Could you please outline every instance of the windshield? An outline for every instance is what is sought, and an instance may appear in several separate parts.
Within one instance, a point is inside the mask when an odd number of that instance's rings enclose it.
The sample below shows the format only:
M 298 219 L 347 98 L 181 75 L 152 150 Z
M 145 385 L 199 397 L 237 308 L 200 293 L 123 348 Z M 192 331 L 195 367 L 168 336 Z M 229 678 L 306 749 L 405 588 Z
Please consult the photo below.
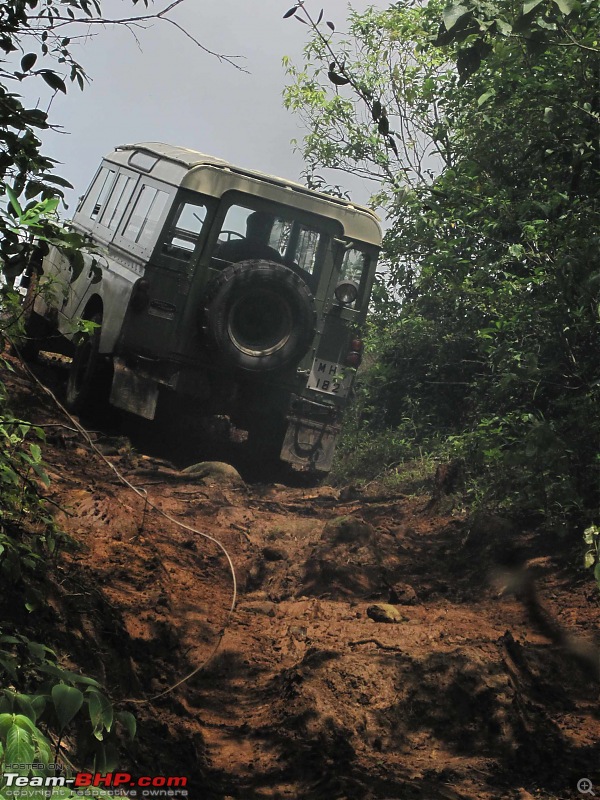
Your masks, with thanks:
M 219 260 L 230 263 L 255 259 L 263 259 L 283 264 L 303 274 L 313 285 L 316 281 L 329 239 L 329 234 L 318 220 L 307 222 L 301 214 L 302 219 L 295 218 L 294 209 L 257 210 L 243 205 L 231 205 L 228 209 L 220 231 L 214 256 Z

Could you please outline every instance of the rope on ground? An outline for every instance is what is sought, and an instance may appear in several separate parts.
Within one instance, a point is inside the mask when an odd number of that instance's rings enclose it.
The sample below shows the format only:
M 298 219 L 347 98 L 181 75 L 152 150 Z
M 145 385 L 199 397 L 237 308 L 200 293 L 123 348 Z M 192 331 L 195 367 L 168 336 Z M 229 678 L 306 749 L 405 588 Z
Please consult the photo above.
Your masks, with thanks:
M 43 385 L 26 363 L 21 355 L 18 347 L 12 339 L 5 333 L 6 338 L 19 358 L 20 364 L 31 381 L 49 397 L 56 406 L 66 417 L 90 447 L 112 471 L 121 482 L 145 502 L 145 508 L 150 508 L 175 525 L 187 531 L 198 535 L 217 545 L 226 558 L 232 578 L 232 600 L 226 620 L 221 630 L 215 647 L 209 657 L 196 667 L 188 674 L 175 683 L 156 695 L 144 700 L 128 700 L 128 702 L 139 703 L 151 702 L 163 697 L 188 681 L 205 668 L 214 657 L 220 646 L 223 637 L 236 607 L 237 601 L 237 580 L 235 570 L 231 556 L 225 547 L 219 540 L 207 533 L 194 528 L 181 522 L 154 504 L 148 497 L 147 492 L 134 486 L 101 451 L 94 442 L 88 432 L 58 399 L 54 393 L 47 387 Z

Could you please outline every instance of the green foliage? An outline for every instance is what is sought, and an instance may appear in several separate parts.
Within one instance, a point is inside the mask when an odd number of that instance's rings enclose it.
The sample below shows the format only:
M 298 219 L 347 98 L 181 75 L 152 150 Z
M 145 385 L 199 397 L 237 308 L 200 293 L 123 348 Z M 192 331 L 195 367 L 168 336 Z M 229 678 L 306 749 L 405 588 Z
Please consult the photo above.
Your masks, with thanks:
M 59 532 L 44 502 L 41 488 L 49 485 L 49 479 L 43 462 L 40 444 L 45 441 L 44 430 L 14 416 L 5 408 L 0 415 L 0 575 L 5 586 L 19 586 L 23 591 L 27 608 L 33 608 L 40 601 L 39 579 L 44 572 L 48 561 L 55 557 L 65 541 L 64 535 Z M 0 394 L 0 404 L 5 400 Z
M 70 256 L 73 281 L 83 268 L 82 248 L 87 244 L 80 235 L 60 222 L 58 211 L 63 190 L 71 184 L 53 172 L 55 162 L 42 153 L 39 132 L 51 127 L 47 112 L 26 107 L 14 87 L 27 80 L 40 80 L 51 93 L 65 93 L 71 83 L 83 89 L 88 77 L 71 52 L 71 33 L 83 25 L 105 24 L 100 0 L 9 0 L 1 4 L 0 17 L 0 155 L 0 350 L 8 341 L 22 341 L 28 306 L 13 289 L 25 271 L 26 282 L 41 273 L 42 261 L 52 244 L 62 248 Z M 62 757 L 61 742 L 66 736 L 82 762 L 103 773 L 116 767 L 118 728 L 133 738 L 137 726 L 129 712 L 117 712 L 97 681 L 63 669 L 52 650 L 27 638 L 22 632 L 0 632 L 0 775 L 8 763 L 39 764 L 41 768 L 23 772 L 38 777 L 52 773 L 51 764 Z M 4 382 L 0 381 L 0 576 L 6 599 L 18 606 L 22 598 L 29 613 L 42 603 L 46 570 L 67 540 L 56 528 L 44 493 L 50 481 L 42 458 L 43 430 L 13 414 Z M 144 16 L 144 20 L 165 19 L 172 5 Z M 72 792 L 56 788 L 52 796 L 71 797 Z M 86 322 L 79 327 L 83 334 L 89 333 L 94 323 Z M 0 799 L 6 795 L 5 781 L 0 779 Z M 131 0 L 132 5 L 149 6 L 148 0 Z M 11 370 L 9 362 L 0 358 L 0 369 Z M 98 790 L 97 796 L 108 796 Z
M 50 127 L 49 114 L 38 108 L 28 108 L 14 89 L 24 82 L 35 81 L 46 86 L 49 93 L 66 93 L 72 84 L 83 90 L 88 80 L 85 70 L 74 56 L 73 45 L 94 26 L 119 25 L 130 27 L 156 20 L 175 22 L 168 15 L 176 4 L 167 4 L 151 12 L 119 18 L 118 13 L 109 19 L 103 16 L 103 3 L 97 0 L 7 0 L 1 4 L 0 21 L 0 161 L 0 286 L 10 286 L 29 264 L 42 242 L 52 242 L 76 250 L 81 244 L 81 238 L 61 225 L 56 215 L 63 189 L 72 187 L 65 179 L 53 172 L 56 162 L 42 153 L 39 134 Z M 149 0 L 130 0 L 131 5 L 149 8 Z M 34 265 L 39 269 L 40 260 Z
M 600 527 L 594 524 L 587 527 L 584 532 L 584 541 L 588 549 L 585 554 L 584 561 L 585 568 L 593 568 L 594 573 L 594 577 L 599 588 L 600 588 Z
M 118 736 L 125 735 L 131 739 L 136 734 L 136 723 L 133 715 L 125 711 L 116 711 L 96 680 L 59 667 L 56 655 L 51 649 L 20 634 L 8 635 L 0 631 L 0 685 L 9 682 L 11 686 L 0 690 L 0 775 L 8 771 L 27 777 L 54 777 L 66 757 L 60 746 L 65 737 L 74 741 L 76 750 L 91 770 L 105 772 L 113 771 L 118 765 L 116 760 Z M 59 789 L 53 796 L 68 798 L 76 796 L 65 788 L 61 794 Z M 19 692 L 13 687 L 18 684 L 28 684 L 29 693 Z M 66 778 L 73 773 L 67 759 L 67 768 L 61 772 Z M 0 778 L 0 797 L 7 780 Z M 104 797 L 109 795 L 98 790 L 93 796 Z M 34 766 L 8 767 L 17 764 Z M 40 798 L 44 796 L 40 789 Z
M 389 441 L 389 463 L 421 450 L 442 458 L 459 455 L 465 461 L 471 500 L 531 512 L 558 530 L 576 529 L 595 515 L 600 501 L 599 461 L 600 231 L 600 102 L 599 3 L 545 1 L 527 4 L 468 2 L 445 7 L 434 1 L 424 7 L 405 4 L 350 17 L 350 37 L 327 41 L 338 53 L 351 86 L 335 87 L 327 79 L 323 38 L 317 36 L 308 44 L 304 69 L 288 68 L 294 80 L 285 95 L 289 106 L 298 109 L 311 128 L 303 148 L 314 169 L 335 165 L 380 179 L 374 202 L 383 203 L 390 226 L 385 239 L 385 296 L 377 295 L 369 339 L 376 359 L 362 377 L 366 397 L 356 441 L 349 446 L 368 451 L 367 441 Z M 385 109 L 391 129 L 399 131 L 398 158 L 357 99 L 354 86 L 366 86 Z
M 434 139 L 436 98 L 432 88 L 450 70 L 436 51 L 415 48 L 415 41 L 423 38 L 421 27 L 422 12 L 419 7 L 402 7 L 397 5 L 384 12 L 372 8 L 361 14 L 352 11 L 348 21 L 349 27 L 347 35 L 337 36 L 312 22 L 315 33 L 305 48 L 306 65 L 300 70 L 286 57 L 283 64 L 293 82 L 285 89 L 284 101 L 287 108 L 299 114 L 310 127 L 301 147 L 310 170 L 320 167 L 346 171 L 381 182 L 382 199 L 392 203 L 390 194 L 406 184 L 419 183 L 431 175 L 432 166 L 444 159 L 444 145 Z M 345 76 L 344 85 L 332 81 L 332 67 Z M 391 158 L 397 152 L 403 164 L 400 170 Z M 356 103 L 357 93 L 362 102 Z

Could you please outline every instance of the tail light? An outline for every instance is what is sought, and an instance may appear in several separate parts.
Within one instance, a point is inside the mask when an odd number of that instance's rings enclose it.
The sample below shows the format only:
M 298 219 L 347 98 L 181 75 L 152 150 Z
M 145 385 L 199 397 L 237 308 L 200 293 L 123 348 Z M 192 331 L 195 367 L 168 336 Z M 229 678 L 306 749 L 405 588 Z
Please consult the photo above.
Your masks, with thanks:
M 350 348 L 346 357 L 345 365 L 357 369 L 360 365 L 363 357 L 364 345 L 363 341 L 359 337 L 354 337 L 350 343 Z

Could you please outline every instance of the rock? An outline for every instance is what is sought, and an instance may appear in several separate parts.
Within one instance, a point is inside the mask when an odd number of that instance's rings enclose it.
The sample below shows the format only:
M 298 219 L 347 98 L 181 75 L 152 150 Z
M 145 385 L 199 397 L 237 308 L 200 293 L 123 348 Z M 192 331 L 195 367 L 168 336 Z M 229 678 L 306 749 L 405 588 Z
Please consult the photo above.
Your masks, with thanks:
M 389 604 L 396 605 L 413 605 L 418 602 L 418 597 L 413 587 L 408 584 L 397 583 L 390 587 L 389 598 Z
M 223 484 L 232 484 L 241 486 L 245 484 L 238 471 L 232 466 L 224 462 L 215 462 L 207 461 L 192 465 L 182 470 L 182 473 L 204 482 L 209 482 Z
M 119 451 L 117 447 L 111 444 L 98 444 L 97 447 L 100 452 L 105 456 L 113 456 L 118 455 Z
M 342 488 L 339 493 L 339 500 L 343 502 L 347 502 L 359 499 L 361 497 L 361 493 L 354 485 L 349 485 Z
M 272 617 L 276 616 L 276 604 L 271 602 L 255 602 L 257 603 L 246 604 L 244 608 L 247 612 Z
M 307 626 L 296 625 L 294 626 L 290 626 L 288 630 L 289 634 L 295 639 L 299 641 L 306 641 L 307 637 Z
M 406 619 L 394 605 L 386 604 L 378 604 L 367 607 L 367 616 L 376 622 L 383 623 L 398 623 L 406 621 Z
M 452 494 L 458 491 L 464 481 L 464 462 L 460 459 L 455 459 L 447 463 L 438 465 L 434 479 L 434 499 L 439 499 L 443 496 Z
M 132 445 L 130 439 L 125 436 L 103 436 L 96 444 L 97 447 L 103 455 L 108 456 L 121 455 L 131 453 L 132 449 Z
M 281 549 L 273 547 L 267 546 L 263 548 L 262 553 L 263 556 L 266 561 L 281 561 L 287 559 L 287 555 L 285 551 Z
M 350 516 L 343 516 L 327 522 L 322 532 L 321 539 L 329 541 L 333 544 L 342 543 L 357 543 L 364 544 L 370 540 L 373 535 L 373 531 L 372 527 L 363 521 Z

